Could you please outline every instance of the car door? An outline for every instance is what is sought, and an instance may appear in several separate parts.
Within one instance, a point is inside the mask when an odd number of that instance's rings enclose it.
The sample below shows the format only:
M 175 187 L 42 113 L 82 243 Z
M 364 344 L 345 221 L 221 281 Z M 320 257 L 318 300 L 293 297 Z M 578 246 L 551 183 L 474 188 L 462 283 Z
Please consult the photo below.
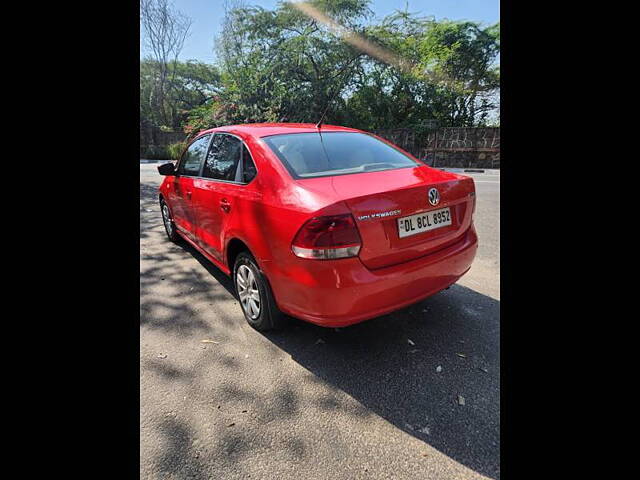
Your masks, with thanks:
M 222 133 L 216 133 L 212 140 L 204 162 L 201 177 L 194 182 L 194 198 L 197 205 L 197 234 L 199 245 L 217 260 L 223 263 L 225 227 L 236 212 L 238 195 L 255 175 L 255 167 L 246 147 L 240 138 L 230 134 Z M 243 168 L 243 164 L 247 167 L 245 172 Z
M 193 182 L 200 174 L 203 162 L 208 145 L 211 138 L 211 134 L 205 134 L 192 142 L 185 152 L 178 166 L 177 175 L 173 177 L 173 181 L 170 188 L 171 192 L 169 196 L 172 213 L 176 227 L 192 241 L 196 242 L 196 216 L 193 203 Z

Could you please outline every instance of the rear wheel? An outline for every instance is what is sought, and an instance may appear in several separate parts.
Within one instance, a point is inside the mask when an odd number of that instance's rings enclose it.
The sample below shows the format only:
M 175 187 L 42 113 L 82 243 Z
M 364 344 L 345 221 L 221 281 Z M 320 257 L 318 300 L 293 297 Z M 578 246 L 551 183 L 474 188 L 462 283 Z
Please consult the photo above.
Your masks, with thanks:
M 172 217 L 168 206 L 164 200 L 160 200 L 160 204 L 163 222 L 167 236 L 171 242 L 178 242 L 180 239 L 180 237 L 176 230 L 175 224 Z
M 269 284 L 266 278 L 259 269 L 253 257 L 247 252 L 241 252 L 236 258 L 233 271 L 234 284 L 246 320 L 252 327 L 260 331 L 264 331 L 283 328 L 285 322 L 285 317 L 277 307 Z

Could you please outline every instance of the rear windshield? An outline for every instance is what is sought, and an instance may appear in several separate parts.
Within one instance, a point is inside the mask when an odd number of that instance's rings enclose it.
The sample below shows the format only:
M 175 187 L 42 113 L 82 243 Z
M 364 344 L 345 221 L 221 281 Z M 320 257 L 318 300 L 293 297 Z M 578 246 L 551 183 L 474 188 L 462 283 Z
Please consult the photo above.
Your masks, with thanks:
M 306 178 L 339 175 L 413 167 L 419 164 L 401 152 L 381 141 L 367 134 L 355 132 L 325 132 L 323 133 L 305 133 L 274 135 L 262 138 L 276 155 L 277 155 L 294 178 Z

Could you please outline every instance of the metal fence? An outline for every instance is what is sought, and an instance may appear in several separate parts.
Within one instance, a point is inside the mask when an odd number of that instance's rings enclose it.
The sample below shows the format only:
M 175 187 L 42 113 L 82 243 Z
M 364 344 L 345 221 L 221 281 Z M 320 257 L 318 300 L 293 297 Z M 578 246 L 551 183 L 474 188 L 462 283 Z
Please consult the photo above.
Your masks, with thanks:
M 454 127 L 436 129 L 423 135 L 416 134 L 414 130 L 409 128 L 388 129 L 375 131 L 376 134 L 392 142 L 432 166 L 459 168 L 500 168 L 500 127 L 473 128 Z
M 423 161 L 432 166 L 458 168 L 500 168 L 500 127 L 473 128 L 459 127 L 450 127 L 431 130 L 423 135 L 410 128 L 401 128 L 377 130 L 374 133 L 394 143 Z M 168 158 L 167 146 L 173 143 L 184 141 L 187 136 L 182 132 L 171 132 L 163 131 L 156 127 L 147 126 L 140 124 L 140 158 Z

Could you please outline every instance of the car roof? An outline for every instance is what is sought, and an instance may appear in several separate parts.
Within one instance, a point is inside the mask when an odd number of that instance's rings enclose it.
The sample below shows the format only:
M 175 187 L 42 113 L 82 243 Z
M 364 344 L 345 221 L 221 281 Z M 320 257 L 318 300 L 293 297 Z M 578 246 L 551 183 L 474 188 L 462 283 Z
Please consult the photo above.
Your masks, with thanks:
M 215 132 L 244 133 L 256 137 L 263 137 L 273 135 L 296 133 L 313 133 L 318 131 L 316 125 L 311 123 L 256 123 L 252 124 L 243 124 L 218 127 L 201 131 L 199 135 L 204 133 Z M 346 127 L 331 125 L 323 125 L 321 127 L 321 131 L 326 132 L 334 131 L 355 132 L 363 132 L 360 130 Z

